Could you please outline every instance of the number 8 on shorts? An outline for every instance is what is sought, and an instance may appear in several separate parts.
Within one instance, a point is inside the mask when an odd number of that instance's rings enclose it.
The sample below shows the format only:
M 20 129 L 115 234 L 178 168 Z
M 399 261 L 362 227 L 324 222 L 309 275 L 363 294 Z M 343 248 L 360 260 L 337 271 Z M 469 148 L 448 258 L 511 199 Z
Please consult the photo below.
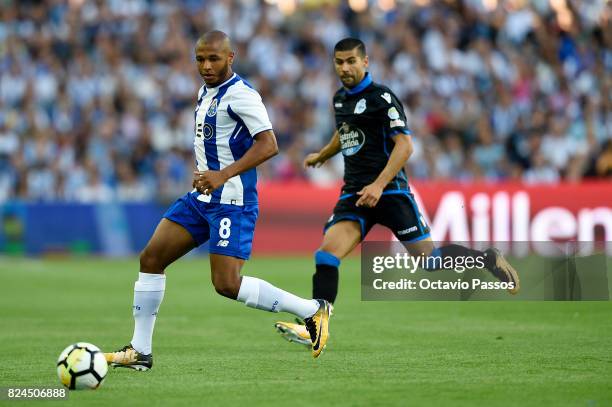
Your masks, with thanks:
M 253 234 L 258 213 L 258 207 L 255 205 L 246 205 L 242 206 L 221 204 L 223 205 L 207 205 L 206 210 L 207 219 L 210 226 L 210 234 L 209 253 L 218 254 L 247 259 L 249 258 L 252 246 Z
M 220 221 L 219 236 L 222 239 L 229 239 L 231 234 L 231 219 L 226 217 L 227 218 L 224 218 Z

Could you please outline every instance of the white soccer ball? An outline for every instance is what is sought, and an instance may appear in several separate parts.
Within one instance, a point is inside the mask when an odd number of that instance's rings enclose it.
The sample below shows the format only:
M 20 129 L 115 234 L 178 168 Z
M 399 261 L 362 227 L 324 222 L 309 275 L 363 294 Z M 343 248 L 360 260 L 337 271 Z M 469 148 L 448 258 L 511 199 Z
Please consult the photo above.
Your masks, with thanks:
M 94 345 L 84 342 L 79 342 L 66 347 L 58 358 L 57 367 L 58 376 L 63 385 L 69 389 L 97 389 L 103 382 L 108 370 L 108 366 L 104 355 L 100 349 Z

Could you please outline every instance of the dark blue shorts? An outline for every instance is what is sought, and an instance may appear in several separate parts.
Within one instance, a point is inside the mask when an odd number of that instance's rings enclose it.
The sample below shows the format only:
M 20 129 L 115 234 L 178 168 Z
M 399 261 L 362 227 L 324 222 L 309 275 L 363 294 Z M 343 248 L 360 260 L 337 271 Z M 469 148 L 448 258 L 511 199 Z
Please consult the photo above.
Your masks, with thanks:
M 377 223 L 390 229 L 399 241 L 408 242 L 416 242 L 430 237 L 430 229 L 419 210 L 412 194 L 407 191 L 384 191 L 375 208 L 357 207 L 356 203 L 359 198 L 355 193 L 341 197 L 334 208 L 333 213 L 324 227 L 324 232 L 337 222 L 347 220 L 359 222 L 361 229 L 362 241 L 371 228 Z
M 176 201 L 162 216 L 182 226 L 193 236 L 195 242 L 199 246 L 210 240 L 209 249 L 210 253 L 225 255 L 247 260 L 250 257 L 255 226 L 258 215 L 258 205 L 254 204 L 241 206 L 228 204 L 213 204 L 200 201 L 196 199 L 195 194 L 188 193 Z

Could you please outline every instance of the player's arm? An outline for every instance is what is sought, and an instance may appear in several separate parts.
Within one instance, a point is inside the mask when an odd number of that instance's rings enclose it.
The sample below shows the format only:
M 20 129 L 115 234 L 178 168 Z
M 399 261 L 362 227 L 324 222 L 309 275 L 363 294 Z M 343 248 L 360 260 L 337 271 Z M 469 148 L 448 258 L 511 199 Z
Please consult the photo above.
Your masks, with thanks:
M 390 91 L 389 91 L 380 96 L 388 103 L 381 111 L 382 114 L 380 118 L 383 126 L 384 133 L 391 136 L 395 144 L 386 165 L 374 182 L 366 186 L 356 194 L 360 196 L 356 204 L 358 206 L 374 207 L 378 202 L 382 194 L 384 189 L 399 172 L 405 164 L 413 151 L 413 145 L 409 130 L 406 123 L 407 121 L 403 107 L 398 98 Z
M 366 186 L 356 194 L 361 196 L 356 203 L 357 206 L 375 207 L 384 189 L 399 172 L 403 167 L 413 151 L 413 144 L 410 135 L 402 133 L 397 133 L 393 139 L 395 143 L 388 161 L 386 165 L 377 178 L 373 183 Z
M 199 192 L 209 194 L 226 183 L 229 179 L 253 168 L 278 154 L 278 148 L 275 136 L 272 130 L 265 130 L 255 135 L 253 144 L 240 159 L 219 171 L 195 171 L 193 185 Z
M 318 167 L 322 165 L 327 160 L 335 155 L 340 151 L 341 147 L 340 143 L 339 134 L 336 130 L 329 143 L 325 146 L 318 152 L 307 155 L 304 161 L 304 168 L 311 167 Z

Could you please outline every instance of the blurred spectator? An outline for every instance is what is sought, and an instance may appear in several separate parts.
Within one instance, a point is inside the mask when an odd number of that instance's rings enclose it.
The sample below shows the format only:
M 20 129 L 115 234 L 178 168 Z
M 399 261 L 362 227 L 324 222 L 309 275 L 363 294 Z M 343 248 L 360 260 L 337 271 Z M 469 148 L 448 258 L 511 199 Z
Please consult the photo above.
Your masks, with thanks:
M 119 161 L 116 166 L 116 171 L 118 180 L 117 185 L 117 198 L 121 201 L 145 201 L 153 198 L 153 191 L 143 182 L 136 177 L 136 174 L 129 163 L 125 161 Z
M 98 169 L 93 163 L 89 163 L 87 167 L 87 176 L 85 184 L 81 185 L 76 191 L 76 200 L 85 203 L 106 203 L 113 200 L 113 191 L 110 186 L 104 183 L 101 178 Z
M 197 36 L 212 28 L 226 29 L 236 43 L 235 71 L 249 79 L 262 95 L 278 137 L 281 154 L 260 169 L 260 178 L 286 180 L 308 177 L 314 182 L 328 183 L 341 175 L 341 160 L 336 158 L 320 170 L 304 172 L 300 165 L 305 154 L 321 147 L 333 134 L 332 96 L 339 85 L 331 64 L 331 49 L 339 38 L 352 34 L 365 40 L 370 57 L 370 70 L 375 80 L 389 85 L 403 101 L 415 141 L 415 151 L 407 166 L 412 177 L 432 179 L 487 180 L 520 179 L 530 182 L 580 181 L 584 176 L 607 177 L 612 171 L 612 106 L 612 35 L 609 29 L 612 3 L 596 0 L 462 0 L 425 0 L 369 1 L 365 10 L 352 10 L 346 2 L 231 1 L 103 0 L 0 1 L 0 203 L 12 199 L 86 201 L 171 199 L 189 189 L 194 163 L 192 150 L 193 111 L 197 90 L 202 84 L 193 62 L 193 47 Z
M 596 175 L 603 177 L 612 177 L 612 141 L 608 140 L 605 145 L 603 149 L 599 155 L 596 160 Z
M 532 161 L 533 160 L 532 164 L 529 169 L 524 172 L 523 179 L 526 183 L 532 184 L 543 183 L 556 183 L 559 179 L 559 173 L 556 168 L 548 163 L 545 157 L 541 152 L 538 152 L 533 155 Z

